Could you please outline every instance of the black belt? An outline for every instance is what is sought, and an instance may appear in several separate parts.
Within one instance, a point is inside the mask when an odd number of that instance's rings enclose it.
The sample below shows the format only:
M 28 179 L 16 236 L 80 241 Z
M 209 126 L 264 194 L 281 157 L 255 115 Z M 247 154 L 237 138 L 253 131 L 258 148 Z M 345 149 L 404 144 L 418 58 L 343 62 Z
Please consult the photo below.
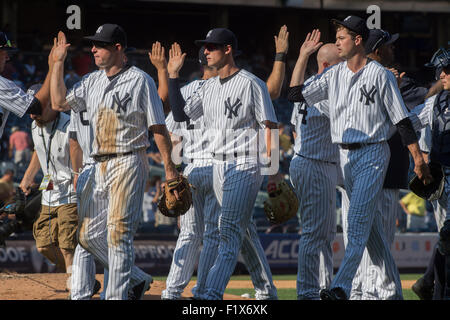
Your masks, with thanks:
M 354 150 L 359 149 L 364 146 L 369 145 L 376 144 L 374 143 L 352 143 L 348 144 L 342 143 L 338 145 L 343 149 L 350 150 Z
M 325 160 L 315 159 L 307 157 L 304 156 L 298 153 L 296 153 L 297 156 L 310 160 L 320 161 L 326 163 L 330 164 L 335 165 L 338 163 L 336 162 L 327 161 Z
M 117 153 L 102 155 L 94 155 L 93 157 L 96 162 L 103 162 L 120 156 L 124 156 L 129 155 L 133 153 L 133 151 L 128 151 L 130 152 L 121 153 Z

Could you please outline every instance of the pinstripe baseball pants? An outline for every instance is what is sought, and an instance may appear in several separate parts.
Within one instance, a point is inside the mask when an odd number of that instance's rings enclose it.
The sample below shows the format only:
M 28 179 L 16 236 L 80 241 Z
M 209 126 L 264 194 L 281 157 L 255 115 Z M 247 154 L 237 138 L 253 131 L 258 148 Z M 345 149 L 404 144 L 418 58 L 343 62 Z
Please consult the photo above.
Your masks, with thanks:
M 83 221 L 79 231 L 79 242 L 87 250 L 109 271 L 108 286 L 106 293 L 106 299 L 127 299 L 130 288 L 148 279 L 150 276 L 134 265 L 134 255 L 133 238 L 138 226 L 142 212 L 143 190 L 148 171 L 148 164 L 144 151 L 126 156 L 115 158 L 105 162 L 96 163 L 90 172 L 86 177 L 86 181 L 77 181 L 84 185 L 80 201 L 81 211 L 86 215 L 79 218 Z M 102 212 L 106 213 L 99 219 L 92 219 Z M 107 208 L 106 210 L 102 210 L 95 206 Z M 92 198 L 96 198 L 95 203 Z
M 208 274 L 205 283 L 205 293 L 199 296 L 200 299 L 211 300 L 223 299 L 223 294 L 236 265 L 239 253 L 245 233 L 251 222 L 252 211 L 263 177 L 260 173 L 259 164 L 252 163 L 220 162 L 216 161 L 213 166 L 213 180 L 214 190 L 217 199 L 221 207 L 218 223 L 218 231 L 220 236 L 220 240 L 218 246 L 218 252 L 213 265 Z M 264 254 L 261 258 L 267 261 Z
M 399 274 L 383 229 L 381 218 L 377 211 L 377 204 L 381 199 L 381 192 L 390 156 L 390 151 L 387 143 L 383 142 L 364 146 L 359 149 L 346 152 L 340 152 L 341 167 L 343 172 L 345 187 L 350 200 L 348 212 L 346 219 L 347 241 L 344 256 L 339 269 L 331 284 L 330 288 L 341 287 L 349 298 L 353 280 L 360 263 L 366 246 L 373 264 L 380 266 L 381 272 L 386 274 L 387 283 L 393 283 L 395 288 L 395 299 L 402 299 L 402 292 Z
M 291 182 L 295 189 L 299 202 L 299 208 L 302 226 L 302 232 L 299 240 L 297 286 L 297 296 L 299 300 L 319 300 L 320 282 L 321 276 L 327 287 L 331 282 L 331 277 L 333 273 L 332 254 L 332 245 L 336 232 L 336 199 L 337 165 L 321 161 L 309 159 L 297 156 L 290 163 L 290 174 Z
M 395 282 L 389 283 L 385 273 L 382 270 L 379 265 L 375 265 L 371 259 L 366 248 L 365 248 L 362 259 L 354 278 L 350 298 L 352 300 L 394 300 L 399 298 L 396 297 Z M 390 249 L 395 238 L 396 224 L 396 220 L 398 216 L 399 200 L 399 189 L 382 189 L 381 194 L 381 198 L 377 205 L 377 212 L 376 214 L 380 216 L 383 229 Z M 344 239 L 345 246 L 347 242 L 347 217 L 349 201 L 344 190 L 342 193 L 342 207 Z

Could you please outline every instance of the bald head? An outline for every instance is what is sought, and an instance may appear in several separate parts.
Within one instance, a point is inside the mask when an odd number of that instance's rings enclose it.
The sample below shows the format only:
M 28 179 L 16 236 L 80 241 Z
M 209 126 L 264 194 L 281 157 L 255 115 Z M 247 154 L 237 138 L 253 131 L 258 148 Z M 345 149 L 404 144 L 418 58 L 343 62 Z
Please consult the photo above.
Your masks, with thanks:
M 327 43 L 322 46 L 319 50 L 317 54 L 318 72 L 319 74 L 323 72 L 324 69 L 328 67 L 343 61 L 339 56 L 337 46 L 333 43 Z

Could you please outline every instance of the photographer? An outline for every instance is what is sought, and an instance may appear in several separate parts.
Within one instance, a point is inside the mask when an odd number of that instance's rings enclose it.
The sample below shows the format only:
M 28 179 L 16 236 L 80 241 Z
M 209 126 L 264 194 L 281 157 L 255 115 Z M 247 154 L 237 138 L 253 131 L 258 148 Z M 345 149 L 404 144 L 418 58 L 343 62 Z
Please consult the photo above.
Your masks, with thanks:
M 38 251 L 56 265 L 57 271 L 71 273 L 74 250 L 77 243 L 76 234 L 78 223 L 76 196 L 73 185 L 71 161 L 69 157 L 69 133 L 67 129 L 71 118 L 66 114 L 48 108 L 43 111 L 49 120 L 44 120 L 39 116 L 32 115 L 32 138 L 35 146 L 35 150 L 29 165 L 19 186 L 24 193 L 28 194 L 38 171 L 42 169 L 44 177 L 39 188 L 42 192 L 41 210 L 39 216 L 33 226 L 33 233 Z M 41 85 L 34 85 L 27 91 L 32 94 L 38 90 Z

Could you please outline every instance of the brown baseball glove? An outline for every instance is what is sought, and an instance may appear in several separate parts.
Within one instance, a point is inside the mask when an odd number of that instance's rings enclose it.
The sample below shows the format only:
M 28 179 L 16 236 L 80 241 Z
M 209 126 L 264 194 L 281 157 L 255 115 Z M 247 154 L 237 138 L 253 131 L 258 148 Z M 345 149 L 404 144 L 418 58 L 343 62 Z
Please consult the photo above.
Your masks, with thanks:
M 177 217 L 182 215 L 186 213 L 192 204 L 192 196 L 189 183 L 185 176 L 180 175 L 176 178 L 168 180 L 163 187 L 163 191 L 158 201 L 158 208 L 162 214 L 168 217 Z M 174 193 L 175 189 L 178 193 L 180 199 L 177 199 Z
M 282 180 L 277 183 L 269 183 L 267 187 L 269 197 L 264 203 L 264 211 L 269 221 L 274 224 L 280 224 L 290 219 L 296 215 L 299 206 L 299 202 L 297 197 L 292 187 L 284 180 Z

